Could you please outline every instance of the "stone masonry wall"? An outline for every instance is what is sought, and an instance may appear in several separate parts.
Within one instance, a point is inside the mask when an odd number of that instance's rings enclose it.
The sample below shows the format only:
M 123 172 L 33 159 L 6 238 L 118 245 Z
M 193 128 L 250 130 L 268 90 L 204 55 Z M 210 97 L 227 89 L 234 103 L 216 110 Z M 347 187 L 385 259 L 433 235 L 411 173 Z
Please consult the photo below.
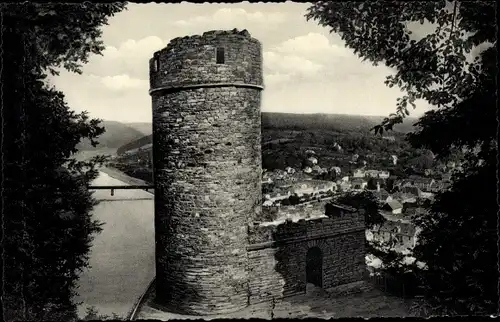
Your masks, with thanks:
M 343 284 L 362 280 L 365 267 L 365 232 L 364 217 L 358 213 L 345 212 L 331 217 L 311 220 L 302 220 L 297 223 L 288 222 L 277 226 L 255 226 L 250 229 L 251 245 L 249 246 L 250 278 L 249 291 L 251 304 L 289 296 L 306 292 L 306 253 L 312 247 L 319 247 L 323 255 L 322 276 L 323 288 L 330 288 Z
M 262 85 L 260 44 L 247 35 L 233 32 L 210 32 L 200 36 L 174 39 L 167 48 L 156 53 L 155 57 L 160 60 L 159 71 L 151 70 L 151 87 L 153 110 L 153 149 L 155 189 L 156 269 L 156 302 L 170 310 L 190 314 L 220 314 L 240 309 L 248 305 L 248 226 L 261 211 L 261 138 L 260 89 L 231 86 L 215 86 L 216 83 L 250 82 L 250 85 Z M 215 65 L 215 49 L 219 46 L 225 46 L 227 64 Z M 213 84 L 202 88 L 186 88 L 182 85 Z
M 155 53 L 150 62 L 150 89 L 175 87 L 189 85 L 218 83 L 233 83 L 250 84 L 263 86 L 262 63 L 262 51 L 260 42 L 252 37 L 245 31 L 209 31 L 200 36 L 196 36 L 176 38 L 170 41 L 167 47 Z M 216 64 L 216 47 L 224 47 L 225 55 L 225 64 Z M 154 71 L 155 59 L 158 63 L 159 71 Z

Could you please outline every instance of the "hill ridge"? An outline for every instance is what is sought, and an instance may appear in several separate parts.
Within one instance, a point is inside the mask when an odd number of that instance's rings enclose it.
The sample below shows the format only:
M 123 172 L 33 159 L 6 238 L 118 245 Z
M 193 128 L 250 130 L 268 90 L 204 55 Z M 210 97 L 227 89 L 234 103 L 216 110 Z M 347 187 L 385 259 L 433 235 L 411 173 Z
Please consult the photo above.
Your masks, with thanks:
M 361 132 L 368 133 L 371 128 L 383 120 L 384 116 L 368 116 L 360 115 L 338 114 L 319 113 L 303 114 L 272 112 L 262 112 L 262 129 L 277 129 L 305 131 L 315 130 L 341 132 Z M 125 143 L 117 149 L 117 154 L 122 154 L 126 151 L 139 148 L 147 144 L 152 143 L 152 123 L 149 123 L 151 127 L 150 133 Z M 419 119 L 410 117 L 406 119 L 403 124 L 399 124 L 394 127 L 395 131 L 401 133 L 406 133 L 413 130 L 413 125 L 411 125 Z M 143 122 L 141 126 L 146 127 L 147 122 Z

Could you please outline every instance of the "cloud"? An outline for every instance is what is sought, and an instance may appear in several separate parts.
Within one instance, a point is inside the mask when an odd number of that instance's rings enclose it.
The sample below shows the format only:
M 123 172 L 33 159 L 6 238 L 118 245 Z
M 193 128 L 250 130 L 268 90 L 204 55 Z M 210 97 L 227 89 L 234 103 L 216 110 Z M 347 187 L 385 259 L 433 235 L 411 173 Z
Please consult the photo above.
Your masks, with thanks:
M 249 23 L 261 24 L 265 25 L 272 24 L 278 24 L 283 23 L 286 19 L 288 15 L 281 13 L 265 13 L 258 11 L 252 12 L 248 12 L 244 9 L 240 8 L 220 8 L 213 15 L 198 16 L 183 20 L 174 21 L 172 24 L 178 27 L 190 27 L 194 26 L 199 27 L 206 27 L 210 26 L 213 27 L 232 28 L 244 26 Z
M 286 54 L 293 53 L 300 56 L 312 58 L 315 57 L 319 59 L 337 57 L 349 57 L 353 53 L 342 45 L 342 46 L 330 43 L 330 40 L 325 35 L 317 33 L 308 33 L 307 35 L 299 36 L 285 41 L 273 48 L 273 51 L 275 51 Z
M 126 74 L 102 77 L 95 75 L 80 75 L 72 73 L 63 70 L 59 76 L 50 79 L 50 83 L 54 85 L 65 94 L 66 100 L 71 108 L 77 112 L 85 111 L 89 111 L 91 116 L 104 119 L 111 120 L 134 122 L 151 121 L 151 99 L 148 93 L 148 81 L 133 78 Z
M 293 55 L 284 55 L 273 52 L 265 52 L 263 55 L 265 69 L 271 71 L 292 74 L 296 74 L 296 73 L 307 76 L 313 76 L 317 73 L 323 68 L 321 64 L 318 64 L 305 58 Z
M 129 39 L 123 42 L 117 47 L 107 46 L 101 56 L 94 56 L 90 59 L 88 64 L 84 67 L 83 72 L 87 74 L 91 74 L 99 76 L 112 76 L 126 74 L 133 78 L 144 79 L 148 79 L 148 62 L 154 52 L 163 48 L 168 44 L 168 41 L 163 40 L 155 36 L 149 36 L 139 40 Z
M 274 73 L 270 74 L 264 74 L 264 84 L 266 88 L 269 88 L 273 89 L 279 88 L 284 84 L 291 81 L 293 78 L 291 74 L 277 73 Z
M 148 86 L 148 81 L 139 79 L 135 79 L 125 74 L 126 75 L 108 76 L 100 78 L 102 84 L 103 84 L 108 88 L 112 90 L 125 90 L 135 88 L 141 88 L 147 90 Z
M 273 46 L 263 54 L 266 83 L 277 86 L 281 83 L 300 80 L 304 81 L 321 82 L 329 79 L 343 77 L 340 75 L 348 76 L 353 72 L 352 68 L 356 68 L 359 62 L 349 49 L 346 49 L 340 39 L 331 38 L 339 43 L 334 43 L 326 36 L 322 34 L 310 32 L 284 41 Z M 267 79 L 268 77 L 272 77 L 268 83 Z

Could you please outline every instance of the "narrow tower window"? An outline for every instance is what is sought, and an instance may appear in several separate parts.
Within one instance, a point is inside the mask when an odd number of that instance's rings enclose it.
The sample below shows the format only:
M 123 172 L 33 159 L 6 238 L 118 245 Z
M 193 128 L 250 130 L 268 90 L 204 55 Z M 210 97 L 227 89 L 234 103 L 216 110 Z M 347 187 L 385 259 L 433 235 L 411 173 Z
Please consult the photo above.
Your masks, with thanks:
M 155 57 L 154 62 L 154 72 L 158 72 L 159 68 L 159 61 L 158 57 Z
M 216 51 L 216 63 L 219 64 L 224 64 L 225 60 L 224 53 L 224 48 L 220 47 L 218 47 Z

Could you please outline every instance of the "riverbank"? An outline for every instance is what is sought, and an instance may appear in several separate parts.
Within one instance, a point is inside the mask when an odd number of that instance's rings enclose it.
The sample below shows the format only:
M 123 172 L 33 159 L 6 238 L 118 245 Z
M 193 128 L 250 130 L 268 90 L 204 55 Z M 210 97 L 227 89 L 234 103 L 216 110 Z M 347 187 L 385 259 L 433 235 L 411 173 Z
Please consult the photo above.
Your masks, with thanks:
M 130 312 L 135 306 L 139 297 L 155 275 L 155 268 L 154 251 L 155 247 L 154 232 L 154 197 L 152 193 L 139 189 L 115 190 L 113 197 L 108 190 L 94 190 L 93 197 L 100 202 L 94 207 L 93 218 L 103 223 L 102 232 L 94 236 L 89 257 L 90 266 L 81 273 L 78 285 L 78 294 L 75 300 L 82 303 L 78 308 L 80 318 L 84 317 L 86 308 L 93 306 L 102 314 L 110 316 L 114 313 L 123 318 L 128 317 Z M 121 173 L 117 169 L 101 168 L 99 176 L 93 181 L 92 185 L 101 186 L 112 186 L 134 184 L 144 184 L 144 182 Z
M 152 184 L 140 179 L 134 178 L 124 173 L 119 170 L 112 167 L 106 166 L 108 167 L 103 167 L 98 170 L 102 172 L 113 178 L 121 181 L 126 183 L 130 185 L 150 185 Z M 154 190 L 149 190 L 147 191 L 153 194 L 154 194 Z

